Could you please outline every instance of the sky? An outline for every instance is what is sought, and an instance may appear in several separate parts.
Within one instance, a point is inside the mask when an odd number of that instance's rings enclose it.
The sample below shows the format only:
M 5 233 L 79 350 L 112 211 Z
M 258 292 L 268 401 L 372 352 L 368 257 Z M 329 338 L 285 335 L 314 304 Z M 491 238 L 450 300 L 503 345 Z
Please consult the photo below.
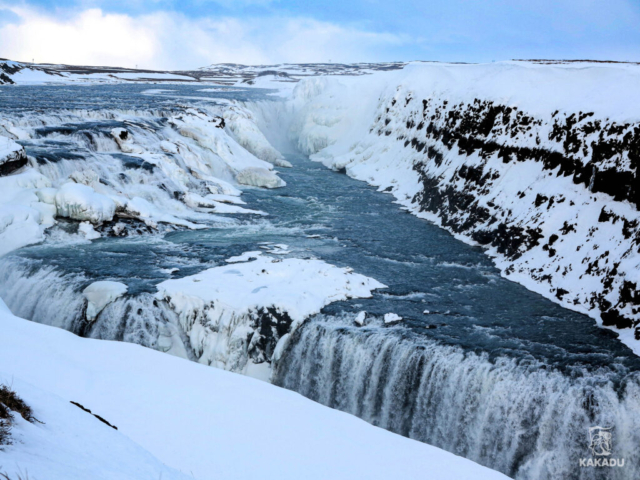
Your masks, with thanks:
M 215 63 L 265 64 L 319 62 L 367 62 L 423 60 L 469 62 L 486 62 L 515 59 L 584 59 L 640 61 L 640 0 L 299 0 L 32 0 L 22 1 L 0 0 L 0 57 L 21 61 L 133 67 L 156 69 L 192 69 Z

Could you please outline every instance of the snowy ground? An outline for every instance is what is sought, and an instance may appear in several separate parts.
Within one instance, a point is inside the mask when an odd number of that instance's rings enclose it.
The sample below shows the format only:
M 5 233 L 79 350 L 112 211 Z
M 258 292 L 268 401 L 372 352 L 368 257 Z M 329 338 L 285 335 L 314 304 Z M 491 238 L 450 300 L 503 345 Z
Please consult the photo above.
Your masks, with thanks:
M 17 393 L 32 404 L 36 418 L 44 423 L 28 423 L 19 419 L 13 430 L 14 444 L 0 450 L 0 468 L 11 475 L 21 472 L 36 480 L 106 479 L 229 479 L 233 478 L 302 479 L 404 478 L 429 479 L 502 479 L 507 477 L 460 457 L 372 426 L 350 415 L 326 408 L 297 394 L 250 378 L 201 365 L 130 344 L 82 339 L 65 331 L 15 318 L 0 304 L 0 328 L 6 341 L 0 350 L 1 381 L 12 384 Z M 117 427 L 117 431 L 70 403 L 79 403 Z

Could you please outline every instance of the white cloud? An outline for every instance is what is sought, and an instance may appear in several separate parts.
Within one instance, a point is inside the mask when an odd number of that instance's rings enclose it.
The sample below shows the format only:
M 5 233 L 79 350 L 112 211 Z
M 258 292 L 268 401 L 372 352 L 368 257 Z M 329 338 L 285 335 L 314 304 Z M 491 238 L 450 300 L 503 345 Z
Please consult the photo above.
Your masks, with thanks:
M 306 18 L 278 17 L 243 19 L 229 17 L 192 19 L 176 12 L 157 12 L 152 14 L 136 16 L 106 13 L 99 9 L 88 9 L 77 13 L 54 15 L 28 7 L 5 7 L 20 17 L 20 21 L 0 24 L 0 57 L 29 61 L 33 58 L 38 62 L 96 65 L 133 66 L 168 69 L 194 68 L 212 63 L 227 62 L 252 64 L 261 63 L 332 61 L 344 62 L 380 59 L 383 51 L 403 44 L 407 40 L 401 36 L 385 33 L 374 33 L 351 27 Z

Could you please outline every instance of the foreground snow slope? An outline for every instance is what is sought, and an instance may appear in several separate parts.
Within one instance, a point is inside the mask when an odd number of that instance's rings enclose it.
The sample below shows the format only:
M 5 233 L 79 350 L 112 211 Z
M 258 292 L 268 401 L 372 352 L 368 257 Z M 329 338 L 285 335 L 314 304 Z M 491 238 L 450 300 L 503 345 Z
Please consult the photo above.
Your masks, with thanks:
M 25 474 L 35 480 L 157 480 L 161 478 L 167 480 L 184 480 L 193 478 L 165 465 L 126 436 L 101 422 L 97 418 L 62 398 L 17 379 L 14 375 L 0 371 L 0 382 L 10 385 L 28 405 L 37 411 L 37 422 L 31 424 L 15 413 L 15 423 L 11 431 L 11 445 L 3 447 L 4 451 L 0 450 L 0 471 L 13 479 Z
M 258 477 L 268 479 L 354 479 L 503 479 L 508 477 L 460 457 L 372 426 L 354 417 L 319 405 L 297 394 L 250 378 L 201 365 L 130 344 L 79 338 L 68 332 L 17 318 L 0 306 L 0 328 L 3 333 L 0 360 L 6 378 L 16 379 L 15 389 L 34 404 L 36 417 L 49 420 L 46 425 L 20 425 L 17 433 L 23 441 L 0 451 L 0 465 L 10 472 L 20 469 L 36 479 L 73 479 L 79 463 L 96 466 L 108 457 L 114 464 L 125 460 L 132 469 L 129 475 L 108 477 L 138 479 L 158 465 L 150 455 L 133 445 L 123 452 L 125 440 L 116 436 L 124 434 L 166 464 L 198 479 L 244 479 Z M 117 432 L 96 421 L 103 428 L 91 438 L 83 438 L 93 417 L 74 415 L 66 406 L 66 401 L 75 401 L 97 413 L 119 428 Z M 93 470 L 87 478 L 99 478 L 107 469 L 118 470 L 118 465 L 104 465 L 105 471 Z M 43 465 L 55 465 L 56 469 L 37 477 Z M 181 478 L 168 470 L 161 478 Z M 61 429 L 56 434 L 56 446 L 51 445 L 53 429 Z
M 269 113 L 265 102 L 252 106 L 267 136 L 276 138 L 266 123 L 269 118 L 288 118 L 290 138 L 298 149 L 326 165 L 393 193 L 399 202 L 415 214 L 434 221 L 466 241 L 485 246 L 506 276 L 568 307 L 590 314 L 602 325 L 619 330 L 622 340 L 640 354 L 640 212 L 640 189 L 637 174 L 640 157 L 640 75 L 639 65 L 578 63 L 548 64 L 510 62 L 483 65 L 413 64 L 400 71 L 350 79 L 317 78 L 305 80 L 296 87 L 290 100 Z

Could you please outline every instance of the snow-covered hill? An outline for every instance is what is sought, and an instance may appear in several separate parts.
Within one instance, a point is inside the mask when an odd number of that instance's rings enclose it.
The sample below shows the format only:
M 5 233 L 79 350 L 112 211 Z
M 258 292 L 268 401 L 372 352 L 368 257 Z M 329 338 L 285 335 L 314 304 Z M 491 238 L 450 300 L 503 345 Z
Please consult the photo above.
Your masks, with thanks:
M 406 64 L 401 62 L 378 63 L 340 64 L 328 63 L 261 65 L 250 66 L 237 64 L 215 64 L 195 70 L 179 71 L 161 71 L 112 67 L 78 66 L 51 64 L 37 64 L 0 59 L 0 85 L 5 84 L 32 85 L 36 84 L 107 83 L 205 83 L 217 85 L 249 85 L 288 89 L 287 84 L 294 84 L 301 78 L 326 75 L 355 76 L 370 74 L 374 72 L 401 69 Z
M 0 447 L 0 471 L 15 479 L 20 474 L 37 480 L 106 479 L 243 479 L 257 477 L 272 479 L 390 479 L 506 479 L 504 475 L 434 447 L 402 437 L 372 426 L 353 416 L 324 407 L 297 394 L 260 381 L 180 359 L 131 344 L 83 339 L 65 331 L 16 318 L 0 301 L 0 326 L 2 337 L 0 383 L 9 384 L 33 409 L 33 414 L 40 422 L 29 423 L 19 418 L 11 432 L 13 444 Z M 69 402 L 76 402 L 116 426 L 116 430 Z
M 484 246 L 506 276 L 568 307 L 590 314 L 602 325 L 616 329 L 624 342 L 640 354 L 640 290 L 640 189 L 637 175 L 640 151 L 640 65 L 578 62 L 507 62 L 484 65 L 410 64 L 404 70 L 357 78 L 312 78 L 298 84 L 286 105 L 258 103 L 251 106 L 274 145 L 283 138 L 269 126 L 276 120 L 289 126 L 289 137 L 297 148 L 330 167 L 377 186 L 395 196 L 399 202 L 414 213 L 435 222 L 466 241 Z

